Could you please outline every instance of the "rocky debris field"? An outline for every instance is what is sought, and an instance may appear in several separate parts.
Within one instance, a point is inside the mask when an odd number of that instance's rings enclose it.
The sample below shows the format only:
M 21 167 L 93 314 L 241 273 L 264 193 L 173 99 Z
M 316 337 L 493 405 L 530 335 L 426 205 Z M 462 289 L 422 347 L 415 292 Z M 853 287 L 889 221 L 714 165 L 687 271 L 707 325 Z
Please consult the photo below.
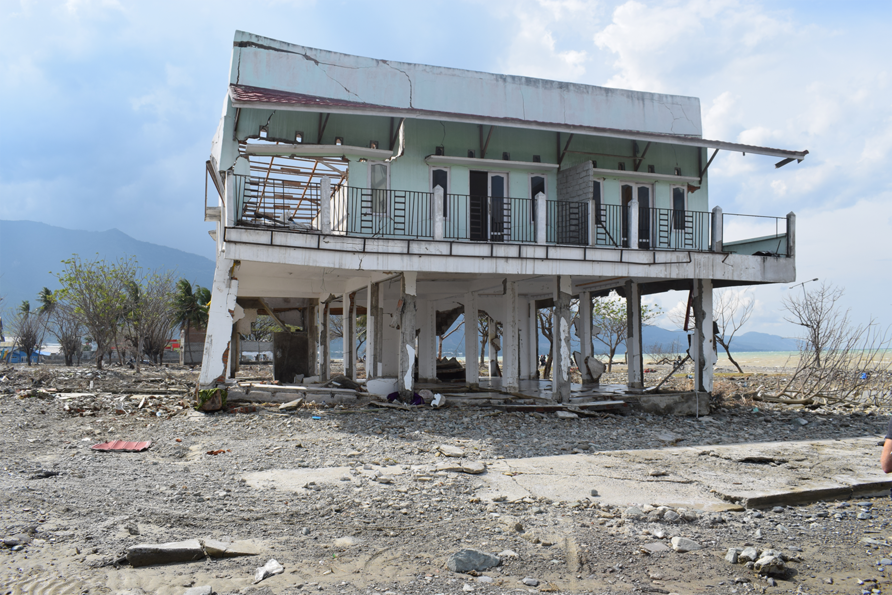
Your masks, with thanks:
M 226 412 L 207 414 L 190 409 L 196 372 L 176 368 L 108 369 L 9 366 L 0 368 L 0 538 L 0 593 L 220 594 L 313 593 L 413 594 L 468 593 L 881 593 L 888 590 L 892 555 L 889 498 L 877 498 L 758 510 L 699 511 L 659 500 L 612 505 L 598 502 L 596 477 L 591 479 L 592 497 L 575 501 L 481 498 L 487 466 L 495 460 L 631 449 L 874 436 L 881 440 L 890 412 L 875 408 L 788 408 L 764 403 L 742 405 L 729 395 L 701 419 L 661 417 L 637 413 L 568 419 L 545 413 L 512 413 L 451 403 L 442 409 L 420 408 L 410 411 L 346 405 L 323 407 L 310 403 L 289 411 L 275 405 L 233 403 Z M 153 442 L 144 452 L 98 452 L 90 446 L 114 440 Z M 135 556 L 160 550 L 186 551 L 181 562 L 138 564 Z M 245 369 L 242 375 L 262 375 L 257 369 Z

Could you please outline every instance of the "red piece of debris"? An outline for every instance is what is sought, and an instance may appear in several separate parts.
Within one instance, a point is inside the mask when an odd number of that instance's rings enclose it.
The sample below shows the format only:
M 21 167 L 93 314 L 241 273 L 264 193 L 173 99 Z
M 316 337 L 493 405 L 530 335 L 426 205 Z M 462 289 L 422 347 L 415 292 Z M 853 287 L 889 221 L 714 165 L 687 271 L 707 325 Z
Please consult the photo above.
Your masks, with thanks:
M 105 451 L 140 452 L 146 450 L 151 446 L 152 442 L 150 441 L 133 442 L 129 441 L 114 440 L 109 442 L 97 444 L 90 448 L 94 450 Z

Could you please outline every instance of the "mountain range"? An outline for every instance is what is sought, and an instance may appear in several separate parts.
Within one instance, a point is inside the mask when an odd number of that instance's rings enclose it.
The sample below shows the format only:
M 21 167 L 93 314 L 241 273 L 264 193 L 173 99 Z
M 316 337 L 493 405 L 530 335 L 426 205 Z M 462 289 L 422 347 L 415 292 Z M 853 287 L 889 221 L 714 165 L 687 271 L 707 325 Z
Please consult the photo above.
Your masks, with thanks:
M 209 288 L 213 280 L 214 262 L 208 258 L 173 248 L 137 240 L 116 229 L 99 232 L 66 229 L 36 222 L 0 220 L 0 295 L 3 299 L 0 308 L 7 311 L 16 308 L 24 300 L 29 300 L 33 308 L 39 291 L 45 286 L 53 290 L 60 288 L 56 275 L 65 268 L 61 262 L 76 254 L 85 260 L 103 259 L 113 261 L 119 258 L 133 256 L 142 269 L 161 271 L 173 270 L 176 276 Z

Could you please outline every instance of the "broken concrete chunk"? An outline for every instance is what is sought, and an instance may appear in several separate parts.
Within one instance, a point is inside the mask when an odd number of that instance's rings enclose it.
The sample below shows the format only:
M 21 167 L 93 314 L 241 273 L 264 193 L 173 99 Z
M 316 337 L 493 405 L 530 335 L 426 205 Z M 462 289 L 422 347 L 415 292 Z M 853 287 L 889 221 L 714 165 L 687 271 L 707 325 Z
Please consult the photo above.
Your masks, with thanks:
M 360 544 L 361 540 L 355 537 L 351 536 L 338 537 L 340 538 L 335 539 L 333 545 L 339 548 L 346 548 Z
M 654 553 L 666 552 L 670 550 L 666 545 L 660 542 L 652 542 L 652 543 L 643 544 L 642 548 L 653 554 Z
M 485 463 L 478 461 L 466 461 L 468 462 L 456 463 L 445 463 L 436 466 L 435 471 L 460 472 L 471 474 L 481 474 L 485 472 L 487 468 Z
M 137 567 L 158 564 L 198 560 L 205 557 L 205 553 L 200 542 L 196 539 L 160 544 L 138 544 L 127 549 L 126 557 L 131 566 Z
M 501 560 L 498 556 L 477 550 L 473 549 L 463 549 L 451 555 L 447 561 L 447 566 L 451 571 L 459 573 L 466 573 L 472 571 L 483 571 L 501 564 Z
M 771 574 L 777 574 L 782 573 L 785 569 L 785 564 L 781 557 L 779 556 L 770 555 L 759 558 L 754 564 L 754 570 L 759 573 L 764 575 Z
M 262 567 L 256 569 L 253 584 L 256 584 L 267 578 L 284 572 L 284 567 L 274 559 L 271 559 Z
M 207 555 L 212 558 L 224 558 L 242 556 L 258 555 L 259 551 L 251 544 L 246 542 L 224 542 L 212 539 L 203 539 L 202 544 Z
M 637 520 L 641 520 L 645 518 L 645 515 L 641 509 L 636 507 L 629 507 L 622 512 L 622 517 L 626 519 Z
M 556 418 L 567 419 L 575 419 L 580 417 L 575 413 L 569 411 L 559 410 L 555 412 Z
M 288 410 L 293 410 L 297 409 L 303 404 L 304 400 L 303 398 L 299 398 L 283 404 L 279 405 L 279 410 L 290 411 Z
M 728 548 L 725 558 L 726 561 L 732 564 L 737 564 L 739 556 L 742 551 L 740 548 L 730 547 L 732 548 Z
M 211 586 L 199 586 L 190 588 L 185 591 L 184 595 L 213 595 L 214 592 Z
M 759 552 L 753 547 L 746 547 L 739 553 L 738 558 L 739 563 L 754 562 L 759 558 Z
M 671 539 L 671 544 L 673 549 L 678 552 L 683 553 L 702 549 L 699 544 L 688 538 L 676 536 Z
M 440 453 L 448 457 L 463 457 L 464 453 L 463 449 L 450 445 L 442 444 L 437 447 Z

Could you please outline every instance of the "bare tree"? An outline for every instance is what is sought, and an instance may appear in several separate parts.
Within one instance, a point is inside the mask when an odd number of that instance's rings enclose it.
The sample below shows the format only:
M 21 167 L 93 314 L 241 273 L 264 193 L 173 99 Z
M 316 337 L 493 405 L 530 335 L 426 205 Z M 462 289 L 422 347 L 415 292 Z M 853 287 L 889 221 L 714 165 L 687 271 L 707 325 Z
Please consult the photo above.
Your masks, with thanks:
M 25 353 L 27 357 L 27 364 L 31 366 L 31 358 L 34 352 L 40 348 L 41 344 L 41 337 L 44 328 L 43 315 L 39 313 L 31 312 L 29 303 L 27 301 L 22 303 L 15 316 L 12 322 L 12 329 L 16 337 L 16 343 Z
M 59 342 L 66 366 L 73 366 L 75 358 L 79 359 L 83 349 L 83 343 L 82 339 L 85 329 L 74 312 L 72 306 L 63 301 L 57 301 L 52 316 L 52 323 L 49 327 L 50 332 Z
M 443 359 L 443 345 L 446 339 L 461 328 L 465 327 L 464 326 L 464 320 L 462 316 L 462 319 L 456 324 L 446 332 L 438 337 L 438 359 Z
M 840 334 L 851 329 L 848 318 L 849 311 L 839 311 L 837 304 L 845 290 L 823 281 L 819 287 L 808 292 L 803 285 L 802 294 L 794 292 L 783 299 L 783 306 L 789 314 L 784 318 L 789 322 L 804 327 L 806 331 L 805 341 L 807 351 L 812 354 L 813 366 L 822 368 L 824 355 L 831 343 L 838 343 L 843 340 Z
M 548 341 L 549 347 L 543 372 L 542 378 L 546 379 L 550 378 L 551 370 L 553 364 L 554 318 L 554 313 L 553 308 L 547 308 L 543 309 L 537 309 L 536 313 L 539 329 L 543 336 Z
M 676 340 L 669 343 L 656 343 L 645 346 L 645 352 L 651 360 L 651 364 L 673 364 L 676 358 L 682 351 L 680 341 Z
M 731 362 L 739 372 L 743 373 L 741 366 L 736 362 L 731 354 L 731 344 L 738 331 L 748 322 L 752 315 L 755 302 L 752 292 L 726 289 L 715 292 L 713 306 L 713 319 L 718 332 L 715 336 L 716 343 L 722 346 Z M 673 310 L 667 314 L 668 318 L 680 328 L 684 329 L 684 322 L 692 317 L 691 311 L 679 310 Z
M 624 345 L 628 332 L 627 300 L 613 292 L 605 298 L 595 298 L 593 309 L 593 324 L 601 328 L 595 339 L 607 347 L 608 351 L 607 371 L 611 372 L 612 368 L 613 358 L 619 345 Z M 658 307 L 641 304 L 641 326 L 656 318 L 662 313 Z

